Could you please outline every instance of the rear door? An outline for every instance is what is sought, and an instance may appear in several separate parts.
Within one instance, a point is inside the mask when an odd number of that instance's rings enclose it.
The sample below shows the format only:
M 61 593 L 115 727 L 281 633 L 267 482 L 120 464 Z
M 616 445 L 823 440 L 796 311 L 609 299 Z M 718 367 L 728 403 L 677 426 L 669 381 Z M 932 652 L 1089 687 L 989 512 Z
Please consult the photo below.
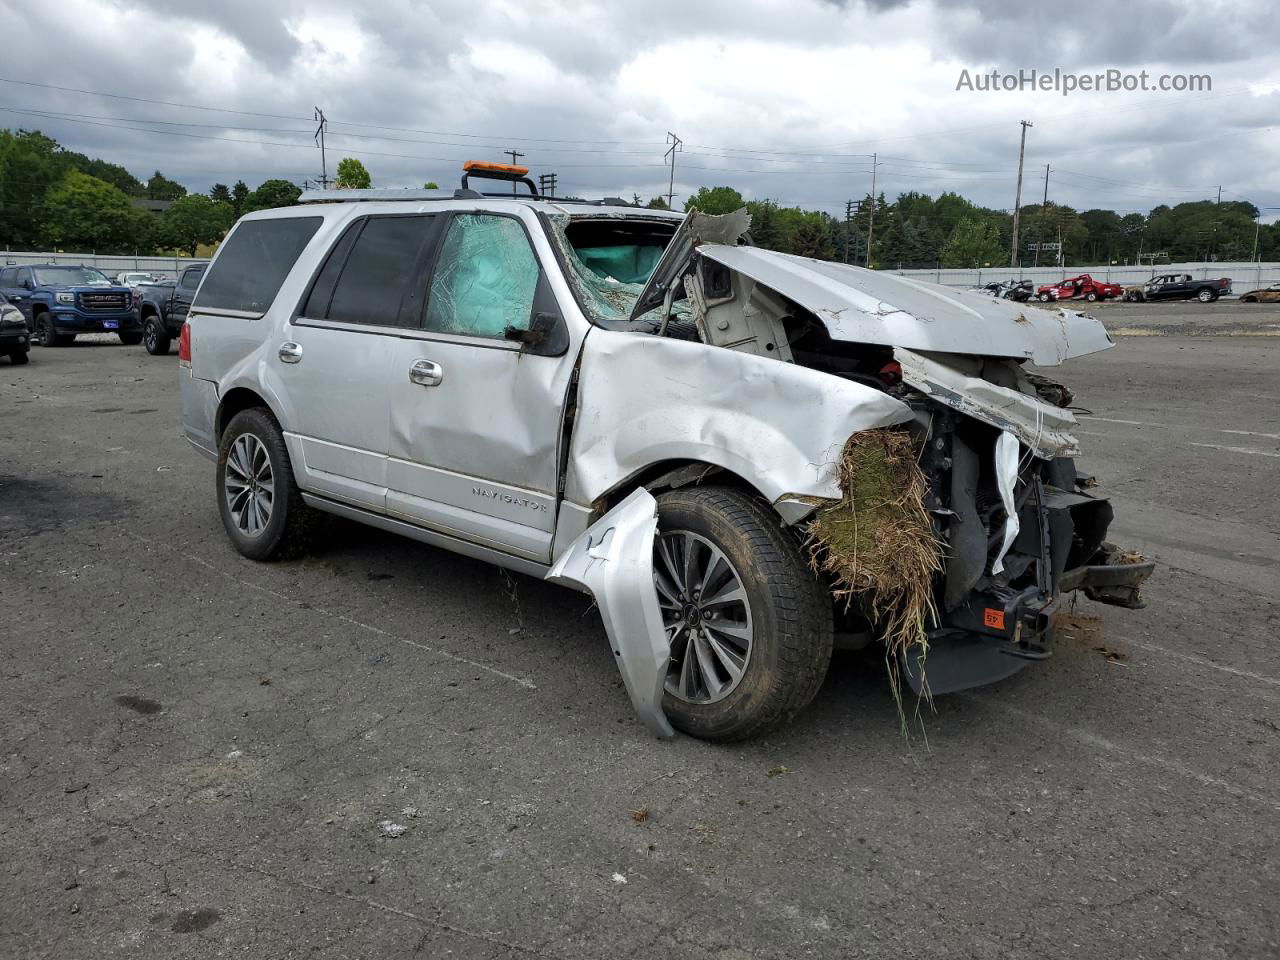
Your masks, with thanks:
M 577 351 L 545 272 L 556 269 L 554 257 L 532 213 L 522 216 L 477 212 L 450 216 L 434 265 L 422 334 L 392 343 L 387 513 L 457 538 L 544 563 L 549 561 L 557 507 L 561 421 Z M 538 349 L 525 349 L 507 333 L 529 328 L 536 319 L 551 332 Z
M 388 406 L 398 381 L 407 381 L 407 365 L 402 362 L 401 337 L 421 328 L 427 269 L 436 239 L 438 216 L 423 214 L 391 214 L 363 216 L 349 225 L 331 249 L 286 333 L 289 339 L 268 357 L 287 393 L 291 409 L 289 438 L 301 487 L 331 498 L 381 512 L 386 506 L 389 429 Z

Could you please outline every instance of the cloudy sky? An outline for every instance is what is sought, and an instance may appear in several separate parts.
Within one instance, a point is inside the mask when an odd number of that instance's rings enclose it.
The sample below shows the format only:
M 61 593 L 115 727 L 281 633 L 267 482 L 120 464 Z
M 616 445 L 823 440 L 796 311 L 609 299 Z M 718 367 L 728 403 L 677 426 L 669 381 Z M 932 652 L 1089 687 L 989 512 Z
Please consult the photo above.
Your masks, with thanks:
M 1075 206 L 1144 211 L 1162 202 L 1222 197 L 1280 209 L 1280 57 L 1273 5 L 1265 0 L 1081 0 L 1068 6 L 1021 0 L 589 0 L 550 2 L 363 0 L 0 0 L 5 45 L 0 70 L 0 126 L 39 128 L 73 149 L 123 164 L 143 179 L 157 168 L 198 191 L 217 181 L 317 178 L 322 170 L 311 121 L 316 105 L 329 117 L 329 174 L 340 156 L 359 156 L 380 186 L 455 184 L 463 159 L 503 159 L 503 150 L 518 149 L 535 174 L 556 172 L 562 193 L 650 197 L 667 191 L 666 134 L 684 139 L 675 174 L 676 203 L 702 185 L 731 184 L 748 196 L 836 211 L 869 189 L 874 151 L 878 191 L 956 191 L 991 207 L 1012 208 L 1021 119 L 1029 120 L 1023 202 L 1041 197 L 1045 163 L 1051 163 L 1050 198 Z M 962 74 L 1059 69 L 1077 73 L 1208 74 L 1210 92 L 986 92 L 955 89 Z

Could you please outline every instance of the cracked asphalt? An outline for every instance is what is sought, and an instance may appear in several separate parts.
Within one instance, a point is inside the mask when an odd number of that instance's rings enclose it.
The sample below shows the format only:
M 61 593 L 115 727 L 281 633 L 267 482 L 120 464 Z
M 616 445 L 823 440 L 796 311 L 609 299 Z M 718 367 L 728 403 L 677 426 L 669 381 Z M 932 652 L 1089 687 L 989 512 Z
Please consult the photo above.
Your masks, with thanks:
M 1062 367 L 1082 406 L 1083 461 L 1116 499 L 1115 536 L 1161 561 L 1142 612 L 1079 603 L 1064 626 L 1056 657 L 994 687 L 940 699 L 904 741 L 881 667 L 866 656 L 839 655 L 820 697 L 793 725 L 763 740 L 729 747 L 652 740 L 632 716 L 596 615 L 585 597 L 351 524 L 332 522 L 315 554 L 295 563 L 256 565 L 231 550 L 214 508 L 212 468 L 179 437 L 175 360 L 104 342 L 34 352 L 28 367 L 0 366 L 0 639 L 0 956 L 8 958 L 364 957 L 569 958 L 1021 957 L 1275 957 L 1280 950 L 1280 376 L 1280 340 L 1267 337 L 1124 337 L 1115 350 Z

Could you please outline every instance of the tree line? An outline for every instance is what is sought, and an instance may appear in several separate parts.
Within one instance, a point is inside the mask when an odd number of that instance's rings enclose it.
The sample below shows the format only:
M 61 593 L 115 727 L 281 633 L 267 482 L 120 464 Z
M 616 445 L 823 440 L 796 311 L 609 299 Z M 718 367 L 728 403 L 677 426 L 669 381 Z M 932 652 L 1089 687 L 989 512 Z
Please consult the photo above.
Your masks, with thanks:
M 683 206 L 709 213 L 725 213 L 745 205 L 752 216 L 751 240 L 759 246 L 809 257 L 867 264 L 867 237 L 871 236 L 870 266 L 884 269 L 1006 267 L 1011 261 L 1012 213 L 980 206 L 951 191 L 934 197 L 914 191 L 903 193 L 890 203 L 883 194 L 863 197 L 847 217 L 836 217 L 824 212 L 783 206 L 773 200 L 747 201 L 732 186 L 702 187 Z M 1249 202 L 1198 201 L 1156 206 L 1147 215 L 1094 208 L 1082 212 L 1055 202 L 1022 206 L 1019 229 L 1020 265 L 1065 265 L 1161 263 L 1206 260 L 1240 261 L 1280 259 L 1280 225 L 1258 225 L 1259 209 Z M 667 207 L 661 197 L 649 201 L 649 206 Z
M 214 184 L 207 194 L 192 193 L 157 170 L 144 182 L 120 165 L 69 150 L 39 131 L 0 130 L 0 246 L 9 249 L 58 249 L 70 252 L 143 254 L 177 251 L 192 255 L 203 245 L 215 244 L 244 212 L 296 204 L 302 188 L 285 179 L 268 179 L 251 190 L 244 181 Z M 701 187 L 683 206 L 709 213 L 726 213 L 746 205 L 752 216 L 752 240 L 761 247 L 822 259 L 867 264 L 867 237 L 872 236 L 870 266 L 889 269 L 931 267 L 1003 267 L 1009 263 L 1013 217 L 1009 212 L 980 206 L 951 191 L 934 197 L 912 190 L 889 202 L 884 195 L 862 197 L 846 218 L 766 200 L 746 201 L 733 186 Z M 1088 264 L 1252 259 L 1271 260 L 1280 259 L 1280 225 L 1257 225 L 1258 209 L 1250 203 L 1202 201 L 1158 206 L 1145 215 L 1096 208 L 1080 212 L 1059 203 L 1028 204 L 1020 215 L 1021 264 Z M 336 187 L 370 188 L 372 176 L 358 159 L 347 157 L 338 162 Z M 170 206 L 158 215 L 134 200 L 169 200 Z M 658 196 L 648 206 L 667 207 Z

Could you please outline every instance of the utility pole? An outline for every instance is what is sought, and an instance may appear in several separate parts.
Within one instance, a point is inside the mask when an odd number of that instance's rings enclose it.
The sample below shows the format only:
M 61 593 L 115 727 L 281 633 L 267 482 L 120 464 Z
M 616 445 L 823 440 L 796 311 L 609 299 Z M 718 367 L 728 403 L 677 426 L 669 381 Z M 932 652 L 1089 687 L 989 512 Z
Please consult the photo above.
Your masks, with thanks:
M 1217 205 L 1220 205 L 1221 201 L 1222 186 L 1220 184 L 1217 188 L 1217 202 L 1216 200 Z
M 325 144 L 325 136 L 327 125 L 327 120 L 320 108 L 317 105 L 314 109 L 314 119 L 319 123 L 314 137 L 321 151 L 322 163 L 322 172 L 320 178 L 321 190 L 327 189 L 328 185 L 327 168 Z
M 523 157 L 523 153 L 513 149 L 504 151 L 503 152 L 511 156 L 511 162 L 513 166 L 517 165 L 518 158 Z M 517 196 L 517 190 L 516 183 L 513 179 L 512 184 L 512 193 L 513 197 Z
M 664 160 L 670 156 L 670 174 L 668 198 L 668 208 L 673 210 L 674 186 L 674 175 L 676 159 L 676 153 L 682 152 L 682 140 L 672 132 L 668 131 L 667 136 L 667 141 L 670 145 L 664 156 Z
M 872 252 L 872 243 L 876 205 L 876 172 L 878 164 L 877 158 L 879 154 L 873 153 L 873 161 L 870 203 L 870 216 L 868 230 L 866 258 L 865 265 L 870 269 Z
M 1026 133 L 1027 129 L 1034 125 L 1029 121 L 1023 120 L 1019 122 L 1022 128 L 1021 132 L 1018 167 L 1015 196 L 1015 206 L 1013 211 L 1010 268 L 1017 268 L 1019 256 L 1020 200 L 1022 183 Z
M 1044 226 L 1044 222 L 1047 210 L 1047 199 L 1050 171 L 1050 164 L 1046 163 L 1044 190 L 1039 228 L 1038 232 L 1037 245 L 1033 266 L 1038 266 L 1038 262 L 1040 253 L 1040 248 L 1043 244 Z
M 546 196 L 554 197 L 556 188 L 557 176 L 554 172 L 549 174 L 539 174 L 539 193 Z
M 846 264 L 850 264 L 850 242 L 854 219 L 854 213 L 857 206 L 857 201 L 851 199 L 846 201 L 844 260 Z

